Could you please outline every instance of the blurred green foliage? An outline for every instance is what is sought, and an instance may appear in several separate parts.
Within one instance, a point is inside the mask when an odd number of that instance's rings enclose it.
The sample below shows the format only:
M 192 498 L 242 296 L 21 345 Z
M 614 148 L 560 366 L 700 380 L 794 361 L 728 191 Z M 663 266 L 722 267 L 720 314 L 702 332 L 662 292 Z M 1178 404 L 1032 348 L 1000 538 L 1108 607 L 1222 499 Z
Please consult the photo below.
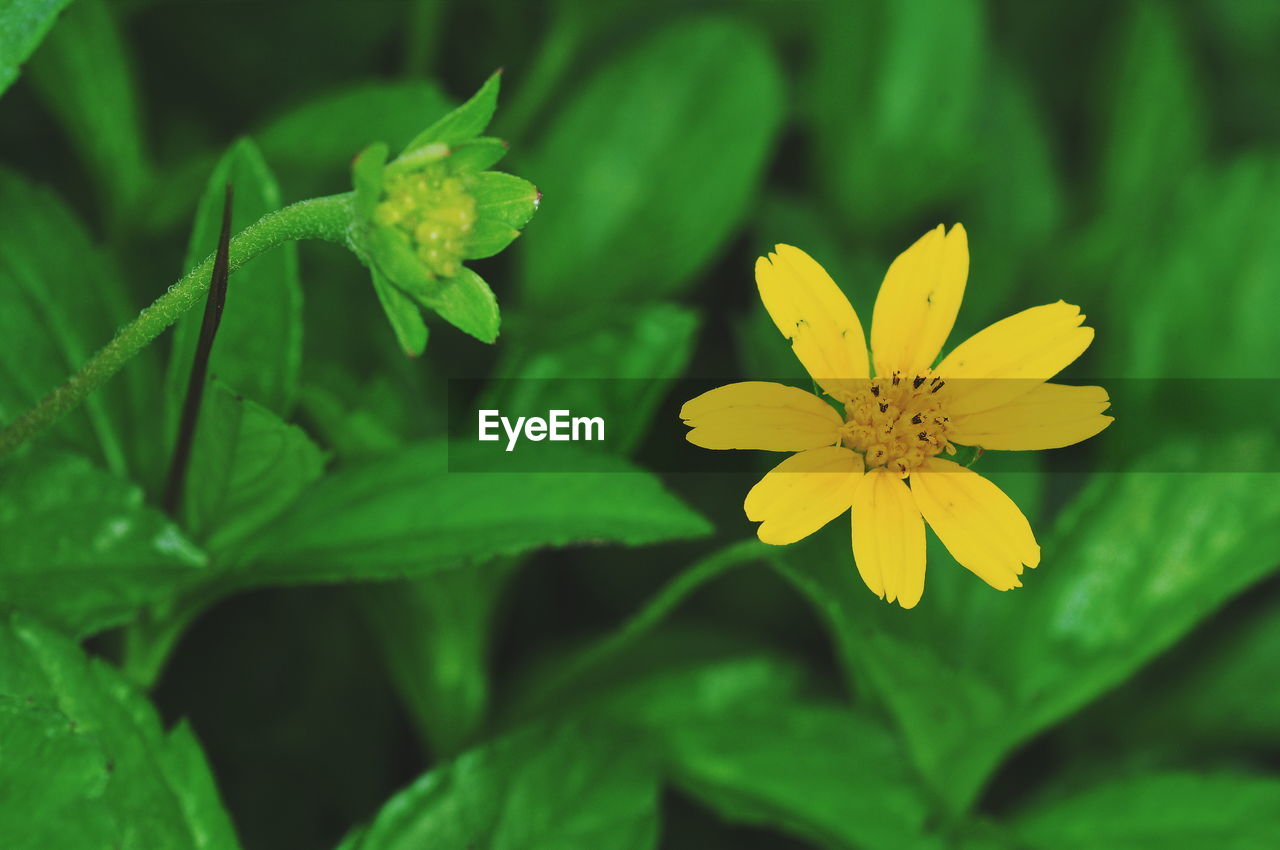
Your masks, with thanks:
M 420 331 L 417 305 L 396 338 L 358 262 L 329 245 L 285 245 L 233 275 L 181 512 L 167 517 L 158 507 L 200 319 L 194 312 L 35 445 L 0 464 L 0 846 L 7 848 L 627 848 L 1120 848 L 1280 847 L 1280 630 L 1280 506 L 1274 424 L 1261 413 L 1237 442 L 1205 445 L 1179 427 L 1192 409 L 1213 414 L 1214 398 L 1176 399 L 1161 411 L 1171 426 L 1124 442 L 1137 450 L 1090 474 L 1090 451 L 983 457 L 978 463 L 1026 510 L 1044 547 L 1043 563 L 1015 593 L 997 594 L 957 567 L 933 539 L 925 600 L 912 612 L 881 604 L 857 579 L 843 523 L 781 551 L 755 543 L 740 508 L 749 475 L 656 475 L 680 377 L 804 379 L 754 295 L 752 261 L 777 241 L 800 245 L 825 264 L 865 319 L 891 257 L 938 221 L 966 224 L 973 270 L 954 340 L 1018 309 L 1060 298 L 1082 305 L 1099 335 L 1074 376 L 1274 380 L 1280 318 L 1280 12 L 1266 0 L 784 2 L 476 2 L 162 3 L 155 0 L 7 0 L 0 16 L 0 423 L 30 407 L 214 245 L 224 183 L 236 185 L 235 229 L 288 202 L 349 189 L 353 158 L 374 141 L 397 152 L 505 66 L 492 132 L 511 141 L 508 166 L 546 196 L 525 235 L 500 256 L 473 262 L 503 308 L 502 334 L 492 348 L 455 331 L 436 333 L 419 360 L 401 351 Z M 573 459 L 581 471 L 456 473 L 444 443 L 449 378 L 471 378 L 476 403 L 520 408 L 550 404 L 553 382 L 580 377 L 569 405 L 600 409 L 616 432 L 615 452 Z M 500 179 L 484 186 L 496 226 L 475 257 L 509 242 L 530 201 Z M 449 319 L 485 340 L 496 332 L 496 309 Z M 1254 473 L 1204 473 L 1206 456 L 1258 468 Z M 470 155 L 481 170 L 503 151 L 483 139 Z

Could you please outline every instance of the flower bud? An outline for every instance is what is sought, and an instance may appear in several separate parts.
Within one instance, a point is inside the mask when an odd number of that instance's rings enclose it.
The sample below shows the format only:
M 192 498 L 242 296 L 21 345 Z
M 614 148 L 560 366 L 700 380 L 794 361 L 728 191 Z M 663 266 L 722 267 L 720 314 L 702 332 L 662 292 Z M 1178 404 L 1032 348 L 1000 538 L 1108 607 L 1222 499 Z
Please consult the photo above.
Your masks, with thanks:
M 473 98 L 418 135 L 395 160 L 388 163 L 386 145 L 371 145 L 353 163 L 355 225 L 351 239 L 373 274 L 375 288 L 401 343 L 411 355 L 422 352 L 427 332 L 418 309 L 426 307 L 481 341 L 491 342 L 497 337 L 499 318 L 496 300 L 486 283 L 464 265 L 464 261 L 495 255 L 516 238 L 537 207 L 541 195 L 530 183 L 512 175 L 486 170 L 506 154 L 505 142 L 480 135 L 493 114 L 500 79 L 496 73 Z

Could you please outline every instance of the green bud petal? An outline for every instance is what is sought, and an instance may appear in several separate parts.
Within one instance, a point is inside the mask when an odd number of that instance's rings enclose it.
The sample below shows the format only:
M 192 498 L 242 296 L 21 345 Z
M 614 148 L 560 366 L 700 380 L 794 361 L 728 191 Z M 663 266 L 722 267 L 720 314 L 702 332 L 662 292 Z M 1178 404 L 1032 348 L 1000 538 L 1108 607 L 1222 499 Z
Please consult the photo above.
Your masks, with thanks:
M 370 220 L 382 193 L 383 174 L 389 147 L 384 143 L 379 142 L 368 146 L 354 159 L 352 167 L 352 176 L 355 193 L 354 204 L 357 220 L 362 223 Z
M 403 233 L 394 228 L 375 225 L 369 228 L 366 233 L 367 246 L 374 265 L 394 286 L 415 297 L 424 295 L 436 288 L 437 283 Z
M 493 343 L 499 334 L 500 314 L 496 298 L 487 283 L 479 275 L 463 266 L 456 277 L 442 282 L 440 287 L 431 295 L 418 301 L 461 330 L 486 343 Z
M 458 144 L 451 149 L 449 165 L 455 173 L 472 172 L 481 172 L 495 164 L 504 157 L 509 148 L 505 141 L 492 137 L 479 137 Z
M 425 350 L 428 334 L 428 329 L 423 320 L 419 306 L 403 292 L 395 286 L 374 267 L 371 271 L 375 291 L 402 348 L 408 355 L 417 357 Z
M 496 219 L 478 219 L 463 244 L 463 259 L 478 259 L 493 256 L 500 252 L 520 235 L 520 231 Z
M 422 132 L 407 145 L 402 155 L 434 143 L 442 143 L 451 147 L 480 135 L 489 124 L 496 108 L 501 72 L 493 74 L 473 97 Z
M 476 215 L 478 219 L 493 219 L 514 228 L 522 228 L 530 219 L 540 203 L 541 194 L 533 184 L 516 176 L 500 172 L 485 172 L 475 176 L 471 191 L 476 203 Z

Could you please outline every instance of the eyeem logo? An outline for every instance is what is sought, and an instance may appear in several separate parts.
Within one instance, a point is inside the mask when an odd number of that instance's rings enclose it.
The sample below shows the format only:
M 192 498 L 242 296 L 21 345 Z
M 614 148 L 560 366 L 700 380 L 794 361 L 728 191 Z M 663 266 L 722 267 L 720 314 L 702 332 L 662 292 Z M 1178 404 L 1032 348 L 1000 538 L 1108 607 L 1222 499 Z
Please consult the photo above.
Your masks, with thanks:
M 483 409 L 478 411 L 478 441 L 498 441 L 502 438 L 499 429 L 505 433 L 507 439 L 506 452 L 512 452 L 521 436 L 532 441 L 604 441 L 605 422 L 602 417 L 572 417 L 570 411 L 565 409 L 549 410 L 547 418 L 537 417 L 518 417 L 513 421 L 495 409 Z

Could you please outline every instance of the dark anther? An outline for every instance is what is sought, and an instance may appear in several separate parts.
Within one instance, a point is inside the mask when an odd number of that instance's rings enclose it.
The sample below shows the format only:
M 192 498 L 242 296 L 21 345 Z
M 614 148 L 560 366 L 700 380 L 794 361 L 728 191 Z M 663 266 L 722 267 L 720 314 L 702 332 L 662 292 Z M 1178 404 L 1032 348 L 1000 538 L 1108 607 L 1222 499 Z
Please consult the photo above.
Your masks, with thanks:
M 936 385 L 931 388 L 930 393 L 935 393 L 939 390 L 945 385 L 945 381 L 938 381 Z
M 913 382 L 913 389 L 918 389 L 925 382 L 925 378 L 922 376 L 916 376 Z
M 874 397 L 878 397 L 880 393 L 880 388 L 878 384 L 873 383 L 871 387 L 871 392 Z
M 881 413 L 886 413 L 889 405 L 887 402 L 881 402 L 878 406 Z
M 209 359 L 226 302 L 229 271 L 229 245 L 231 233 L 232 186 L 229 182 L 225 187 L 220 236 L 215 252 L 210 285 L 202 321 L 194 353 L 163 502 L 164 509 L 172 516 L 176 516 L 182 502 L 188 465 L 206 382 Z
M 898 373 L 894 372 L 892 376 L 892 383 L 894 386 L 898 386 L 900 382 L 900 377 Z
M 917 434 L 918 440 L 928 442 L 928 437 L 927 432 L 923 431 Z
M 921 424 L 922 420 L 921 414 L 917 413 L 911 418 L 911 423 L 917 425 Z

